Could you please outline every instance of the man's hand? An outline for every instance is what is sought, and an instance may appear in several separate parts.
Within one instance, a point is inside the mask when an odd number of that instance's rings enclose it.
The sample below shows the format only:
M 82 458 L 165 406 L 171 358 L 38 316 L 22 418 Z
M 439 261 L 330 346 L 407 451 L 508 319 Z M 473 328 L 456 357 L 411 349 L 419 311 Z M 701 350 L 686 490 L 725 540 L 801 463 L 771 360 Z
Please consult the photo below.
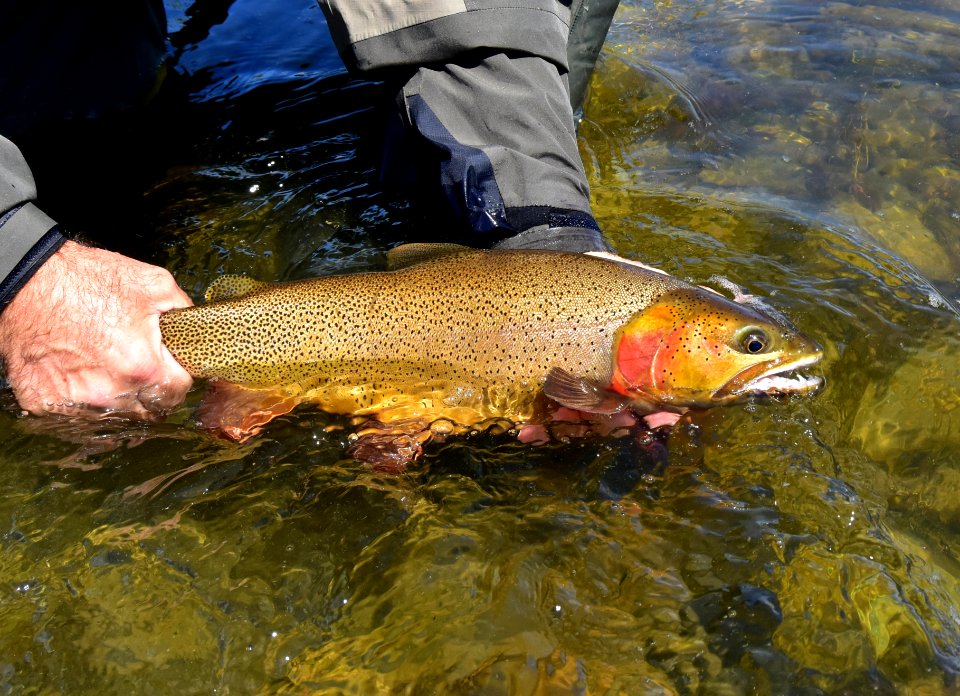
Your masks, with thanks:
M 6 376 L 22 409 L 35 414 L 54 413 L 96 415 L 111 414 L 147 418 L 180 404 L 193 381 L 162 344 L 158 316 L 166 310 L 193 304 L 166 270 L 118 254 L 68 241 L 38 269 L 0 316 L 0 350 L 6 369 Z

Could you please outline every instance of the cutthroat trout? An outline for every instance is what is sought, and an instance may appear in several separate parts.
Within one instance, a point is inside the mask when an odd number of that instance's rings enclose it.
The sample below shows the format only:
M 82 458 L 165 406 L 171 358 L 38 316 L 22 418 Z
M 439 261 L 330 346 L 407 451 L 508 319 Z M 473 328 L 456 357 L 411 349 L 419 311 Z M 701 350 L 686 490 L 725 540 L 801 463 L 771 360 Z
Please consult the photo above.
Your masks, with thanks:
M 406 446 L 353 449 L 367 458 L 410 459 L 419 452 L 418 434 L 437 422 L 467 426 L 498 418 L 520 425 L 535 422 L 544 397 L 576 411 L 598 414 L 678 412 L 741 401 L 756 394 L 808 393 L 818 388 L 822 379 L 791 373 L 820 361 L 822 348 L 785 321 L 645 266 L 616 257 L 548 251 L 481 251 L 453 245 L 404 245 L 389 252 L 389 270 L 269 284 L 240 277 L 221 277 L 207 292 L 207 304 L 166 312 L 159 321 L 165 345 L 191 375 L 229 385 L 231 407 L 218 409 L 207 423 L 239 439 L 301 402 L 312 402 L 324 411 L 370 419 L 392 436 L 402 431 Z

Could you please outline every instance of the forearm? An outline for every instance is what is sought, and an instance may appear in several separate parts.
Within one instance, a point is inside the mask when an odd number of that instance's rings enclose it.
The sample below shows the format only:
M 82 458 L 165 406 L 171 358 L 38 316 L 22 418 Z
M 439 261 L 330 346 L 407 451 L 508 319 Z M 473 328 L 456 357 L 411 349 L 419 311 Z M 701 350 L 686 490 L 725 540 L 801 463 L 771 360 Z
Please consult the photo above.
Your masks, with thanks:
M 412 148 L 418 162 L 438 180 L 444 195 L 457 215 L 477 237 L 477 243 L 488 247 L 537 228 L 543 241 L 575 252 L 606 248 L 592 213 L 589 189 L 580 155 L 565 79 L 556 64 L 538 56 L 499 52 L 481 57 L 471 56 L 462 61 L 422 67 L 402 86 L 398 98 L 408 133 L 414 134 Z M 568 245 L 567 232 L 575 233 L 579 243 Z
M 415 161 L 420 172 L 437 181 L 455 213 L 477 236 L 477 244 L 490 245 L 527 233 L 522 245 L 557 247 L 579 251 L 607 248 L 591 212 L 589 190 L 579 154 L 567 80 L 566 51 L 571 11 L 560 2 L 524 2 L 525 7 L 496 7 L 487 1 L 482 10 L 447 11 L 442 3 L 432 5 L 436 17 L 421 16 L 418 4 L 405 15 L 402 3 L 355 0 L 325 3 L 344 61 L 355 70 L 392 69 L 386 74 L 400 77 L 397 97 L 404 141 L 388 143 L 388 174 L 408 179 L 404 167 Z
M 461 0 L 438 0 L 428 3 L 417 0 L 318 0 L 326 15 L 335 42 L 347 67 L 353 70 L 367 72 L 412 65 L 438 64 L 461 60 L 466 54 L 473 52 L 521 51 L 542 57 L 566 69 L 567 37 L 571 20 L 570 3 L 551 0 L 465 2 Z M 578 9 L 582 2 L 578 0 L 573 3 Z

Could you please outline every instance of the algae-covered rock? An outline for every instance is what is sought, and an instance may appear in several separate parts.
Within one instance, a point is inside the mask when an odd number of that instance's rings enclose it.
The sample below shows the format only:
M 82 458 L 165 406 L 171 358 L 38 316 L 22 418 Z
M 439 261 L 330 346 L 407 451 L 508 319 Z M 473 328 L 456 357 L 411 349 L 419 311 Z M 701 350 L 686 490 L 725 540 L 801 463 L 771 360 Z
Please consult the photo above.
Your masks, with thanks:
M 921 274 L 932 280 L 943 281 L 953 279 L 956 273 L 957 264 L 930 229 L 924 224 L 920 213 L 907 205 L 896 202 L 885 203 L 874 213 L 853 199 L 848 199 L 837 206 L 839 214 L 849 217 L 857 227 L 868 235 L 870 240 L 892 252 L 915 267 Z
M 886 382 L 868 384 L 853 421 L 850 433 L 851 440 L 874 460 L 885 465 L 888 471 L 891 503 L 895 507 L 925 510 L 950 523 L 960 522 L 960 458 L 960 346 L 955 333 L 952 337 L 938 332 L 932 334 L 927 344 L 909 354 Z
M 951 605 L 958 600 L 956 582 L 939 584 L 940 570 L 924 551 L 898 535 L 892 542 L 921 570 L 912 572 L 914 586 L 904 589 L 903 569 L 892 568 L 864 553 L 847 553 L 818 544 L 803 548 L 780 573 L 782 585 L 778 594 L 783 613 L 783 620 L 774 636 L 774 644 L 804 668 L 818 671 L 823 687 L 835 682 L 826 675 L 841 679 L 875 663 L 888 675 L 896 675 L 901 684 L 927 684 L 932 675 L 922 666 L 937 658 L 929 637 L 936 636 L 946 644 L 956 640 L 956 628 L 948 624 Z M 933 685 L 943 688 L 941 677 Z

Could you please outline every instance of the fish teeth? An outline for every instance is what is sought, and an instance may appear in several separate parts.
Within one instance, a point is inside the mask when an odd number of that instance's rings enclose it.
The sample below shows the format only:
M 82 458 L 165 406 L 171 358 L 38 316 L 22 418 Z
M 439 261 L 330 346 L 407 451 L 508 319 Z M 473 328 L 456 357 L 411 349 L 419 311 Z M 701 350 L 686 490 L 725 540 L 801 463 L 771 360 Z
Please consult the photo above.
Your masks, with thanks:
M 820 377 L 807 375 L 800 373 L 796 373 L 792 376 L 777 374 L 759 377 L 745 385 L 741 392 L 752 392 L 769 394 L 807 392 L 819 387 L 824 380 Z

